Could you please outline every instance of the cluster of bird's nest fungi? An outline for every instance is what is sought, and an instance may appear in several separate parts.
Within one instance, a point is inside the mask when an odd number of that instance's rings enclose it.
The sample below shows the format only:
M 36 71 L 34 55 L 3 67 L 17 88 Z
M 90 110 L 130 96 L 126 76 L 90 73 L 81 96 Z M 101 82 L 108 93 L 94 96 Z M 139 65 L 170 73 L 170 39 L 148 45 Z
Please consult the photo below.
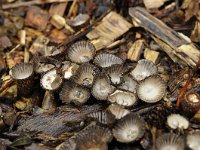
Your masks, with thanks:
M 40 84 L 43 89 L 52 93 L 57 94 L 62 105 L 74 105 L 78 107 L 82 107 L 87 104 L 91 105 L 100 103 L 105 104 L 106 108 L 101 111 L 97 111 L 87 114 L 86 119 L 94 121 L 95 123 L 83 126 L 77 134 L 60 145 L 60 149 L 73 150 L 103 150 L 110 149 L 108 145 L 113 142 L 131 144 L 134 149 L 134 144 L 139 145 L 143 149 L 172 150 L 184 150 L 186 147 L 191 149 L 200 150 L 200 131 L 191 128 L 188 116 L 195 113 L 200 107 L 199 95 L 194 92 L 190 92 L 183 97 L 181 103 L 181 110 L 177 109 L 172 102 L 169 104 L 163 100 L 167 92 L 167 82 L 160 76 L 157 65 L 146 59 L 141 59 L 135 64 L 130 64 L 124 61 L 119 57 L 110 53 L 103 53 L 97 54 L 94 45 L 88 41 L 77 41 L 68 48 L 64 61 L 60 61 L 60 51 L 47 57 L 35 57 L 32 63 L 21 63 L 16 65 L 10 70 L 10 74 L 17 84 L 18 95 L 22 96 L 26 96 L 30 94 L 38 76 L 40 79 Z M 153 110 L 147 113 L 143 112 L 131 111 L 144 104 L 155 106 Z M 164 129 L 165 132 L 157 138 L 151 136 L 152 129 L 149 129 L 153 126 Z M 151 143 L 155 140 L 155 144 Z

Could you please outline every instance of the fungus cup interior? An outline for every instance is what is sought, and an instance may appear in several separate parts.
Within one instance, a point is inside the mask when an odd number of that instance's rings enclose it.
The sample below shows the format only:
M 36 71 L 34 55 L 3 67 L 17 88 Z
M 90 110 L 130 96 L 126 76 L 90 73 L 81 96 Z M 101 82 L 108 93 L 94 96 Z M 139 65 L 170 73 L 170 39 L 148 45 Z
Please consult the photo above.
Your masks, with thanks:
M 56 70 L 54 69 L 52 70 L 51 70 L 45 74 L 43 76 L 41 79 L 41 83 L 44 88 L 48 90 L 54 90 L 58 88 L 61 84 L 62 83 L 62 79 L 60 75 L 58 75 Z
M 11 69 L 11 76 L 15 79 L 19 79 L 17 80 L 24 79 L 25 79 L 29 77 L 33 74 L 33 65 L 28 63 L 20 63 L 22 64 L 18 64 Z

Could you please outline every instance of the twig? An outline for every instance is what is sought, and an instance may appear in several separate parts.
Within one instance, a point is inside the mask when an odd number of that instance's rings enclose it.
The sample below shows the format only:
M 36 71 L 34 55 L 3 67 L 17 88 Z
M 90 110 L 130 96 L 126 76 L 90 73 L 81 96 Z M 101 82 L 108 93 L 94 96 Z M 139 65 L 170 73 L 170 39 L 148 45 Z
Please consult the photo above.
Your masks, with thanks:
M 14 81 L 12 79 L 6 83 L 2 88 L 1 86 L 0 93 L 1 93 L 5 90 L 11 86 Z
M 200 51 L 188 37 L 182 34 L 175 31 L 163 22 L 152 15 L 146 10 L 144 8 L 140 7 L 131 7 L 133 8 L 129 8 L 129 13 L 132 18 L 134 25 L 142 27 L 149 32 L 151 36 L 161 48 L 164 52 L 166 52 L 173 61 L 178 63 L 184 66 L 187 65 L 193 67 L 195 67 L 196 63 L 197 63 L 200 56 Z
M 19 2 L 8 4 L 4 4 L 2 5 L 2 9 L 7 9 L 20 7 L 25 6 L 35 5 L 39 5 L 47 3 L 65 2 L 74 1 L 72 0 L 33 0 L 31 1 Z
M 71 6 L 68 14 L 67 17 L 70 17 L 77 2 L 77 0 L 74 0 Z
M 198 62 L 199 63 L 197 63 L 195 68 L 193 68 L 192 75 L 189 76 L 189 79 L 188 79 L 183 87 L 179 92 L 177 101 L 176 106 L 179 107 L 180 107 L 181 101 L 181 99 L 185 93 L 187 89 L 187 88 L 189 85 L 196 72 L 199 68 L 200 66 L 200 56 Z
M 180 107 L 181 99 L 182 97 L 185 93 L 189 84 L 190 84 L 192 77 L 191 75 L 188 80 L 186 82 L 182 89 L 180 91 L 178 95 L 178 97 L 176 105 L 178 107 Z
M 15 46 L 9 53 L 11 53 L 15 51 L 15 50 L 21 46 L 21 44 L 19 44 Z

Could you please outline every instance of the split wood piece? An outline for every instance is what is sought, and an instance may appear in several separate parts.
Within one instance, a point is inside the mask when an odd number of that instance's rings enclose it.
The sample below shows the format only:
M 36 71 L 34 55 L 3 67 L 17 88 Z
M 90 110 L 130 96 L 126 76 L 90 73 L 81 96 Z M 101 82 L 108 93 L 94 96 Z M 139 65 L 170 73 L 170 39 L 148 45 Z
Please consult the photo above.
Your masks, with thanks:
M 21 122 L 18 128 L 18 131 L 22 133 L 26 131 L 30 131 L 28 132 L 34 131 L 41 132 L 44 134 L 50 135 L 53 136 L 57 136 L 65 132 L 69 131 L 74 127 L 68 127 L 66 126 L 66 122 L 77 123 L 77 122 L 81 122 L 83 118 L 83 114 L 79 113 L 67 112 L 57 112 L 50 115 L 44 114 L 38 115 L 34 117 L 34 116 L 26 120 Z
M 122 39 L 118 40 L 115 41 L 106 47 L 107 49 L 111 49 L 116 47 L 120 45 L 126 41 L 123 37 Z
M 137 40 L 137 42 L 136 40 L 130 48 L 127 55 L 128 55 L 127 58 L 132 61 L 138 61 L 139 60 L 142 53 L 144 49 L 144 40 Z
M 157 59 L 158 61 L 159 52 L 152 50 L 148 48 L 147 47 L 144 51 L 144 58 L 149 60 L 155 63 L 156 63 Z
M 129 8 L 129 13 L 133 20 L 133 24 L 136 26 L 140 26 L 142 27 L 149 32 L 150 32 L 152 37 L 158 44 L 162 49 L 162 50 L 166 52 L 173 61 L 178 63 L 182 65 L 188 65 L 192 67 L 194 67 L 198 61 L 200 56 L 200 52 L 191 41 L 188 37 L 182 34 L 175 31 L 169 27 L 161 21 L 150 14 L 144 8 L 138 7 L 134 7 L 136 8 Z
M 102 110 L 101 106 L 97 106 L 92 105 L 94 106 L 87 106 L 83 108 L 81 109 L 83 110 L 79 110 L 72 108 L 61 108 L 63 107 L 58 108 L 56 112 L 52 114 L 46 114 L 46 113 L 35 116 L 32 116 L 28 118 L 23 118 L 19 121 L 19 125 L 17 131 L 21 133 L 25 132 L 25 133 L 33 131 L 40 132 L 41 132 L 44 134 L 50 135 L 55 137 L 65 132 L 69 132 L 79 126 L 80 126 L 80 122 L 81 122 L 85 119 L 87 114 L 92 113 L 90 112 L 98 111 Z
M 27 1 L 19 2 L 8 4 L 4 4 L 2 5 L 2 9 L 8 9 L 20 7 L 24 6 L 39 5 L 45 4 L 48 3 L 54 3 L 65 2 L 74 1 L 72 0 L 33 0 L 31 1 Z
M 112 11 L 106 15 L 99 24 L 90 32 L 86 35 L 91 41 L 94 45 L 96 49 L 96 50 L 100 50 L 100 49 L 104 48 L 109 45 L 115 40 L 129 30 L 129 29 L 133 26 L 128 22 L 121 16 L 115 12 Z

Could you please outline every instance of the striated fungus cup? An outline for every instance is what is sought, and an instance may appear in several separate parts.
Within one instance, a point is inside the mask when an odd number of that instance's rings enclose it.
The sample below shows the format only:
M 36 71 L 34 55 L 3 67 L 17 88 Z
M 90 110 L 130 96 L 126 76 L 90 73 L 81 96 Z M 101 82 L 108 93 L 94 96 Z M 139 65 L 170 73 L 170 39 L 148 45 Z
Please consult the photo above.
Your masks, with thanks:
M 72 79 L 74 82 L 78 84 L 86 87 L 90 87 L 92 86 L 95 79 L 97 72 L 98 74 L 98 70 L 94 65 L 87 63 L 81 65 L 80 66 L 77 70 L 73 78 Z
M 137 94 L 139 98 L 143 101 L 147 103 L 153 103 L 157 102 L 161 100 L 165 94 L 166 89 L 166 85 L 164 81 L 163 81 L 161 77 L 157 76 L 153 75 L 155 76 L 151 76 L 145 79 L 140 82 L 137 88 Z
M 77 105 L 81 105 L 85 103 L 86 103 L 90 96 L 90 93 L 88 89 L 86 88 L 69 81 L 65 82 L 61 90 L 59 95 L 61 100 L 62 100 L 63 103 L 68 103 L 72 102 Z
M 75 43 L 70 46 L 67 52 L 67 56 L 72 62 L 80 64 L 88 62 L 93 59 L 94 56 L 96 52 L 94 45 L 91 42 L 87 41 L 79 41 Z
M 91 141 L 93 139 L 87 138 L 86 137 L 87 141 L 89 141 L 91 142 L 86 142 L 81 144 L 77 146 L 79 148 L 76 150 L 108 150 L 108 147 L 106 143 L 103 143 L 95 141 Z
M 94 126 L 87 127 L 83 130 L 78 133 L 76 137 L 77 149 L 80 150 L 107 150 L 107 143 L 111 142 L 111 141 L 113 137 L 111 131 L 107 128 L 102 127 L 92 125 Z
M 97 121 L 102 124 L 109 125 L 113 124 L 115 121 L 115 117 L 111 112 L 107 111 L 96 111 L 98 112 L 93 112 L 88 114 L 87 116 L 89 119 Z
M 77 140 L 84 140 L 84 137 L 90 136 L 92 138 L 100 142 L 106 143 L 111 142 L 113 137 L 111 131 L 107 128 L 96 125 L 91 125 L 93 126 L 89 126 L 87 127 L 77 134 Z
M 70 138 L 58 146 L 57 145 L 56 150 L 76 150 L 76 142 L 74 138 Z
M 121 84 L 118 86 L 116 87 L 122 90 L 130 91 L 131 92 L 136 93 L 136 89 L 138 84 L 137 81 L 136 81 L 129 75 L 125 75 L 123 76 L 123 80 L 122 84 Z
M 184 150 L 185 148 L 185 143 L 183 138 L 175 134 L 171 133 L 166 133 L 164 134 L 163 134 L 159 137 L 156 139 L 156 150 Z
M 140 81 L 152 75 L 157 74 L 158 70 L 157 72 L 157 69 L 156 65 L 152 62 L 146 59 L 143 59 L 139 60 L 136 66 L 130 73 L 135 80 Z
M 109 104 L 108 110 L 114 115 L 116 119 L 120 119 L 124 117 L 125 116 L 130 113 L 130 110 L 123 108 L 124 107 L 117 104 L 111 104 L 110 106 Z
M 145 121 L 139 116 L 131 113 L 127 115 L 126 116 L 119 120 L 118 121 L 114 127 L 112 131 L 113 131 L 113 135 L 116 139 L 118 141 L 122 143 L 128 143 L 133 142 L 138 140 L 144 135 L 145 131 Z
M 98 100 L 107 100 L 108 96 L 112 93 L 114 92 L 115 88 L 116 87 L 112 86 L 110 80 L 108 76 L 101 74 L 99 75 L 98 75 L 92 87 L 91 92 L 94 97 Z
M 167 119 L 167 125 L 172 129 L 177 129 L 181 130 L 184 129 L 188 129 L 189 127 L 189 122 L 185 117 L 180 115 L 181 114 L 172 114 L 168 116 Z
M 17 85 L 17 92 L 19 96 L 27 96 L 31 93 L 34 82 L 34 72 L 33 65 L 30 63 L 20 63 L 16 65 L 10 70 L 10 74 L 12 78 L 16 81 Z
M 93 61 L 94 63 L 95 64 L 100 67 L 105 68 L 105 67 L 109 67 L 116 64 L 123 64 L 123 60 L 115 55 L 107 53 L 102 53 L 104 54 L 100 54 L 95 57 Z
M 200 150 L 200 131 L 199 130 L 195 130 L 197 131 L 194 131 L 188 134 L 186 138 L 187 147 L 188 147 L 192 150 Z
M 120 85 L 118 84 L 122 83 L 123 79 L 122 77 L 126 70 L 124 66 L 120 64 L 116 64 L 114 65 L 113 65 L 104 69 L 104 72 L 109 75 L 110 79 L 112 83 L 112 84 L 116 85 Z
M 85 25 L 89 20 L 90 16 L 87 14 L 83 14 L 81 13 L 79 14 L 75 17 L 71 19 L 68 21 L 70 25 L 77 28 L 78 27 L 83 27 L 83 25 Z
M 116 103 L 123 106 L 132 106 L 137 104 L 137 98 L 135 94 L 130 92 L 120 90 L 116 90 L 116 91 L 108 96 L 108 101 L 110 101 L 112 103 Z

